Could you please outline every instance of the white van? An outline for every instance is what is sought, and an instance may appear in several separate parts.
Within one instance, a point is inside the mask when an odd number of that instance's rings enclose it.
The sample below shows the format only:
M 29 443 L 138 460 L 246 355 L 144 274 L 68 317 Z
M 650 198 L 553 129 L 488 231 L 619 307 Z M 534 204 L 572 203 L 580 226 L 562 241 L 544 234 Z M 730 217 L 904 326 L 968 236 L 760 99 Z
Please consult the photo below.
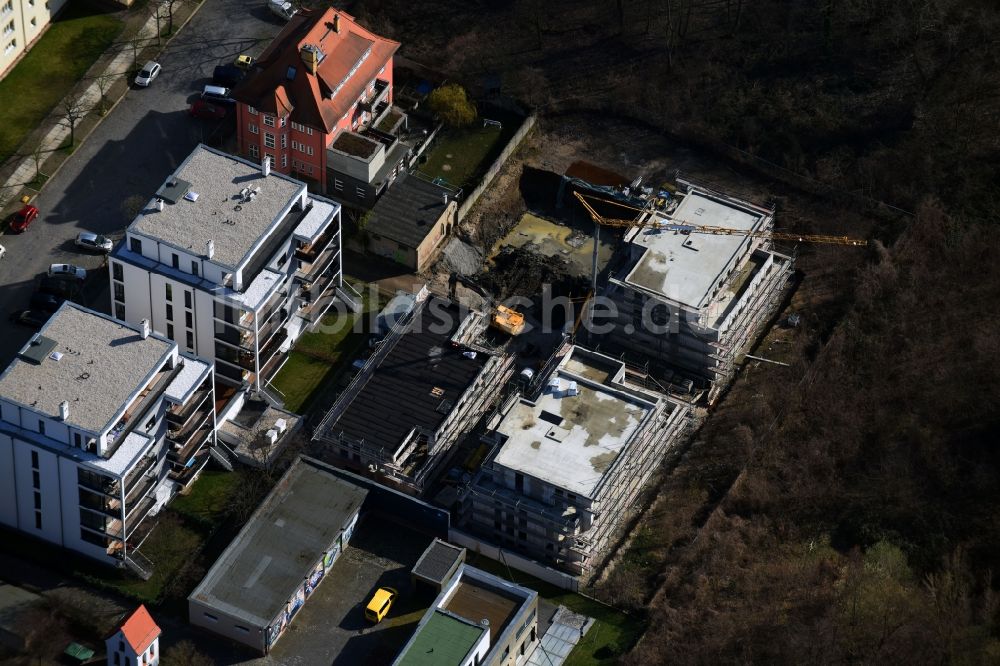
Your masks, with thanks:
M 205 85 L 202 93 L 201 98 L 208 101 L 219 103 L 233 103 L 234 101 L 230 96 L 230 89 L 221 86 L 211 85 Z
M 290 20 L 297 12 L 297 9 L 289 2 L 285 0 L 267 0 L 268 9 L 274 14 L 286 20 Z

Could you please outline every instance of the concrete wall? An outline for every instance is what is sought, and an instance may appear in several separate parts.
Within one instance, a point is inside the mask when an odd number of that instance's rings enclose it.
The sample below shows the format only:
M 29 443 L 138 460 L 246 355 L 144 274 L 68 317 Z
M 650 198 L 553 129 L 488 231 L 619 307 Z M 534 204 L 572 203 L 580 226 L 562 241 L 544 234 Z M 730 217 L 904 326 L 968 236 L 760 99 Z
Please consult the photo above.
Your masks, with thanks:
M 536 121 L 536 116 L 532 115 L 527 117 L 483 177 L 479 185 L 466 195 L 457 213 L 457 221 L 462 221 L 482 194 L 489 186 L 505 163 L 517 148 L 534 125 Z
M 266 652 L 266 628 L 243 619 L 237 618 L 212 606 L 189 597 L 189 622 L 193 625 L 205 628 L 214 633 L 250 647 L 262 653 Z
M 448 541 L 466 548 L 494 560 L 502 562 L 512 568 L 523 572 L 564 589 L 576 592 L 579 588 L 579 582 L 576 577 L 549 567 L 511 551 L 497 546 L 489 542 L 454 528 L 450 528 L 448 534 Z

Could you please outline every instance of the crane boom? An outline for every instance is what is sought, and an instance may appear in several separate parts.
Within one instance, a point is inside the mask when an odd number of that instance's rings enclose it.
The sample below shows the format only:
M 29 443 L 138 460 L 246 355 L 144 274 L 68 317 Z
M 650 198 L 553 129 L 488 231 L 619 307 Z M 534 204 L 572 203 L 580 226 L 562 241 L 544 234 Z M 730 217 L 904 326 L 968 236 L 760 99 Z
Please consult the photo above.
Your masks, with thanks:
M 696 233 L 714 235 L 740 235 L 755 238 L 770 238 L 775 240 L 824 244 L 834 244 L 850 246 L 866 246 L 868 241 L 845 236 L 823 235 L 808 235 L 783 232 L 749 230 L 705 225 L 697 225 L 684 222 L 663 221 L 659 220 L 642 221 L 619 218 L 609 218 L 600 214 L 586 199 L 592 199 L 643 213 L 644 210 L 623 203 L 582 194 L 574 191 L 574 195 L 580 202 L 594 221 L 601 226 L 624 228 L 646 227 L 684 233 Z

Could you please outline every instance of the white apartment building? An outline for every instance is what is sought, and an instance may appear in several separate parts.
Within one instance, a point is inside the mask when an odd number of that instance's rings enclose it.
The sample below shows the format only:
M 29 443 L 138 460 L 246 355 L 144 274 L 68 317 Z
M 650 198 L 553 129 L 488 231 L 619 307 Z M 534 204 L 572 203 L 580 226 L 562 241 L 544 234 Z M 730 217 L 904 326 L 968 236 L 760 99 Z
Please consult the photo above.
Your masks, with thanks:
M 0 0 L 0 80 L 4 77 L 30 45 L 40 36 L 55 14 L 63 8 L 68 0 Z
M 461 505 L 460 526 L 497 544 L 574 575 L 588 575 L 599 563 L 620 523 L 667 452 L 679 441 L 687 425 L 688 405 L 630 383 L 623 362 L 576 346 L 567 346 L 549 372 L 542 376 L 536 388 L 525 395 L 513 394 L 489 421 L 483 441 L 492 445 L 480 472 L 467 489 Z
M 155 331 L 177 342 L 187 353 L 214 360 L 216 379 L 228 392 L 265 387 L 300 332 L 319 320 L 332 303 L 342 285 L 339 204 L 308 193 L 305 184 L 257 164 L 199 145 L 163 184 L 129 227 L 108 262 L 114 316 L 134 324 L 148 319 Z
M 623 250 L 616 256 L 605 293 L 618 307 L 613 331 L 606 339 L 612 346 L 667 365 L 665 380 L 681 385 L 685 379 L 706 392 L 711 403 L 732 378 L 735 362 L 751 346 L 760 325 L 774 310 L 792 270 L 792 259 L 773 250 L 766 232 L 773 229 L 774 217 L 771 210 L 678 180 L 679 189 L 666 210 L 646 211 L 624 237 Z M 748 231 L 760 235 L 714 235 L 659 229 L 647 224 L 656 223 L 723 227 Z
M 133 327 L 67 301 L 25 346 L 0 377 L 0 523 L 113 565 L 136 564 L 135 550 L 153 525 L 148 515 L 168 500 L 178 485 L 189 482 L 207 459 L 209 447 L 215 444 L 215 419 L 212 365 L 180 352 L 176 343 L 150 331 L 148 325 Z

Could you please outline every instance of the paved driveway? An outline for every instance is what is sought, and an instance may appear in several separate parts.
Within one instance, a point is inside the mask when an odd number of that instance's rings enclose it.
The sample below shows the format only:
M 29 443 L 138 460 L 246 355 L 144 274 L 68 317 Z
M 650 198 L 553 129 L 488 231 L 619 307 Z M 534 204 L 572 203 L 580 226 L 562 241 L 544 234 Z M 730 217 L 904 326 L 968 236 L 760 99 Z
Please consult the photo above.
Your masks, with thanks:
M 137 195 L 148 201 L 164 178 L 171 173 L 199 142 L 206 141 L 216 128 L 212 122 L 195 120 L 187 116 L 187 108 L 210 78 L 215 65 L 231 61 L 242 52 L 258 55 L 283 24 L 262 5 L 236 0 L 208 0 L 160 58 L 164 70 L 149 89 L 132 89 L 46 186 L 35 202 L 41 214 L 25 234 L 0 236 L 8 252 L 0 264 L 0 370 L 4 369 L 33 332 L 29 329 L 8 324 L 7 313 L 26 307 L 39 276 L 54 262 L 70 262 L 95 270 L 83 304 L 108 313 L 109 306 L 103 257 L 77 253 L 72 243 L 79 231 L 88 230 L 119 238 L 130 221 L 122 209 L 126 200 Z

